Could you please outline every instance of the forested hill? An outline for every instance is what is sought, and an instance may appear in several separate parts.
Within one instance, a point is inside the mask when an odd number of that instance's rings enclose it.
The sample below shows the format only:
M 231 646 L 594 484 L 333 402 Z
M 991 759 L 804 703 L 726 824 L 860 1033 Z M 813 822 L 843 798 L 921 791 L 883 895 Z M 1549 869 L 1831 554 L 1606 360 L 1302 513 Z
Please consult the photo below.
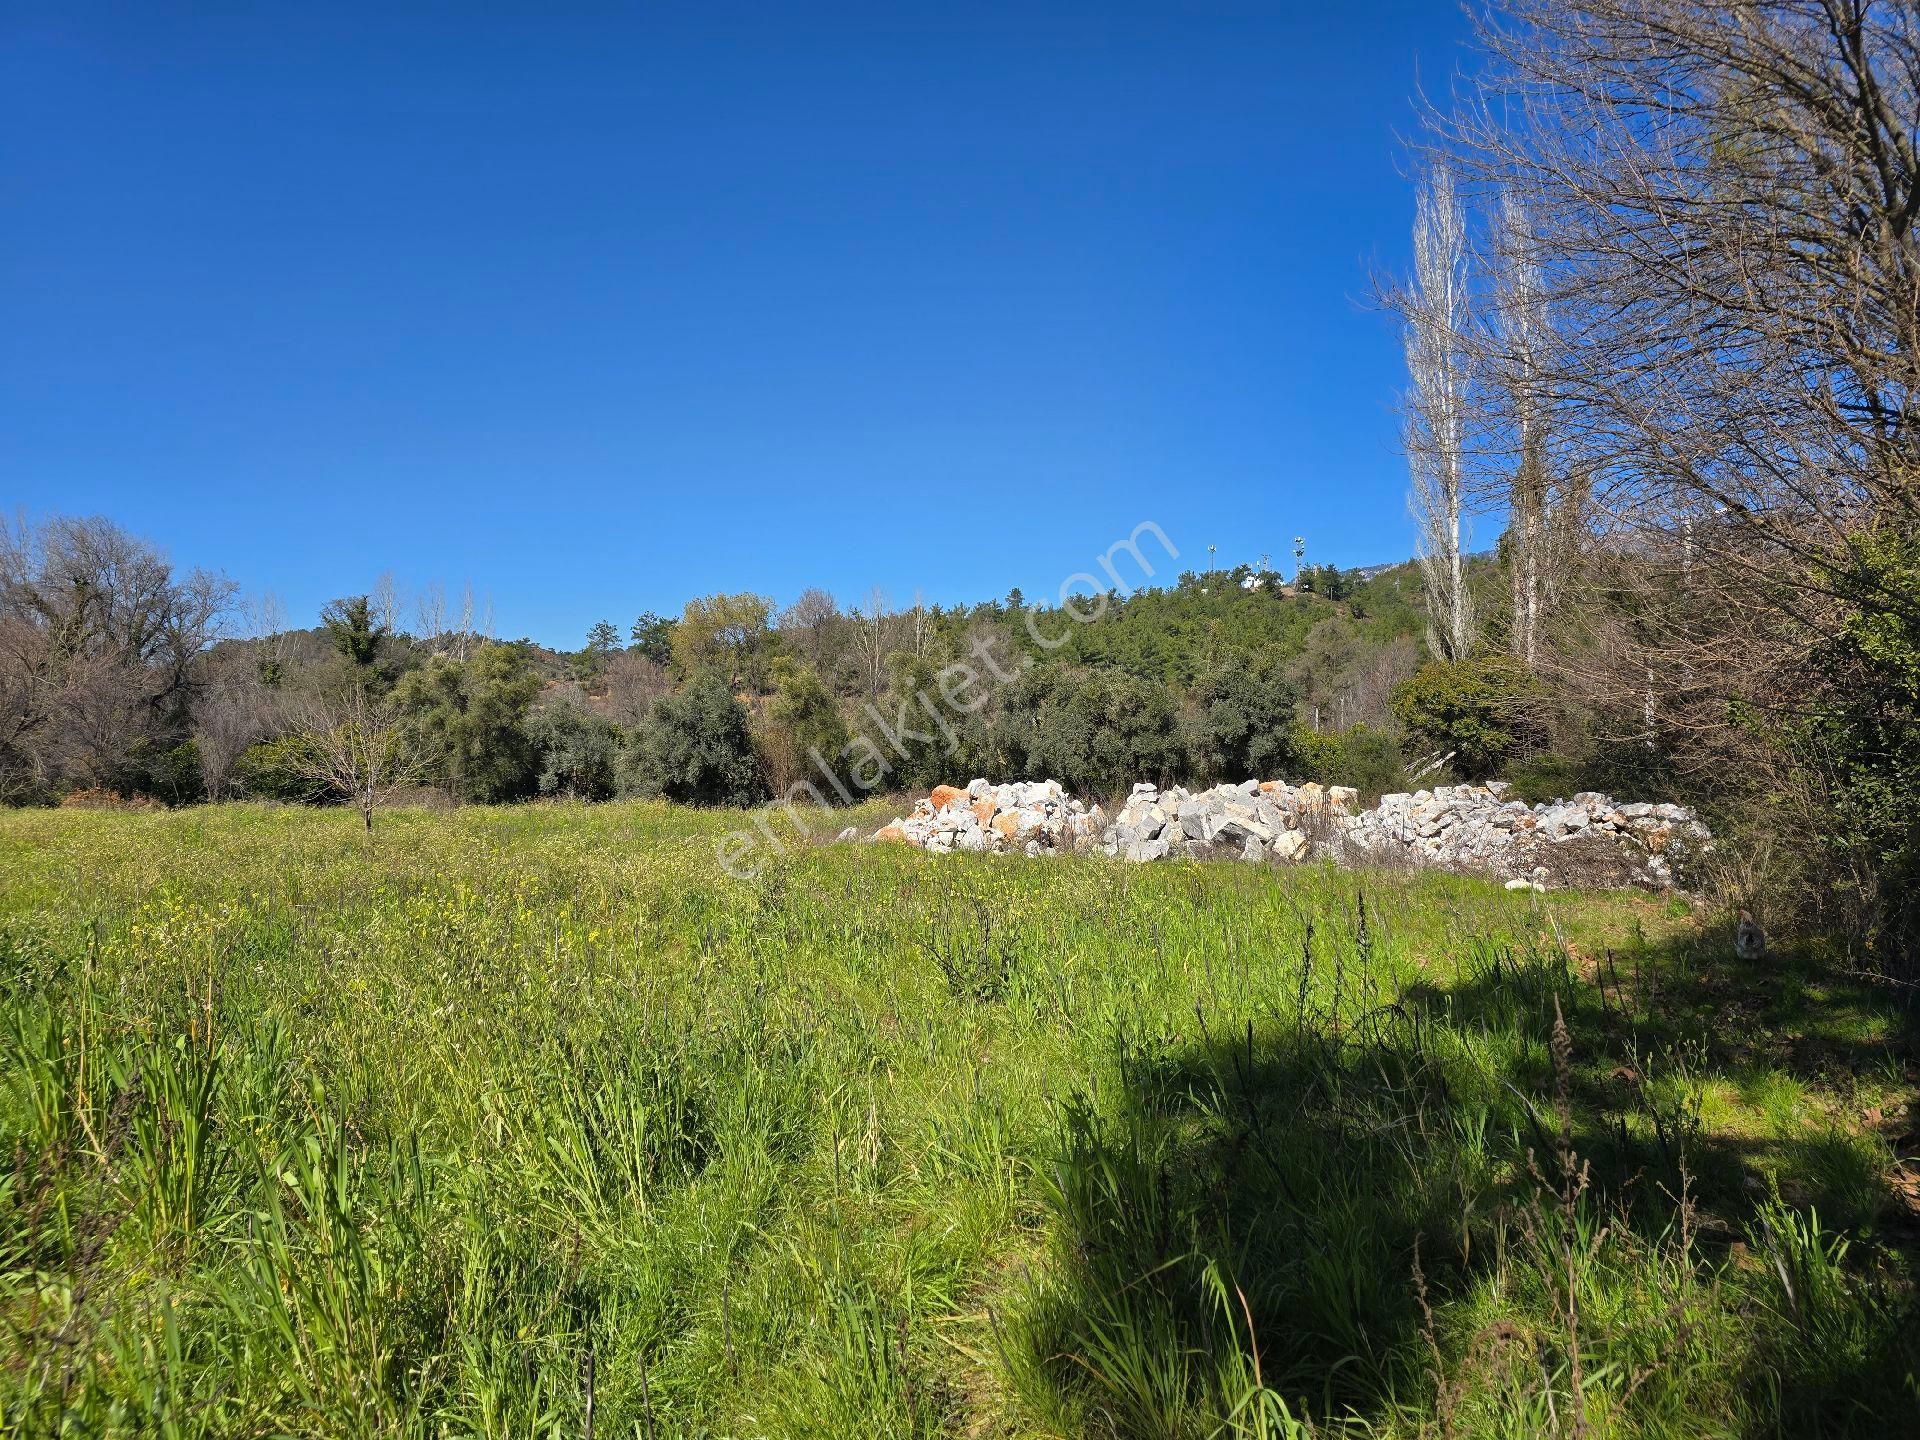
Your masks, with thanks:
M 1417 566 L 1401 565 L 1367 577 L 1312 567 L 1291 582 L 1241 569 L 1184 574 L 1165 586 L 1035 606 L 1018 593 L 966 606 L 893 606 L 877 595 L 849 607 L 814 589 L 785 606 L 753 592 L 696 596 L 676 615 L 591 623 L 574 652 L 492 637 L 447 616 L 436 589 L 412 601 L 392 579 L 329 603 L 312 627 L 252 617 L 216 576 L 178 576 L 151 546 L 101 520 L 55 520 L 15 545 L 6 609 L 20 673 L 1 675 L 0 796 L 17 803 L 52 803 L 77 792 L 187 802 L 204 798 L 365 799 L 368 787 L 437 788 L 460 800 L 500 802 L 546 794 L 601 798 L 626 792 L 703 803 L 751 803 L 802 782 L 825 786 L 864 761 L 858 789 L 915 787 L 954 777 L 1054 778 L 1081 791 L 1110 791 L 1140 779 L 1206 781 L 1326 772 L 1343 780 L 1392 780 L 1402 736 L 1391 701 L 1426 658 Z M 1503 584 L 1496 564 L 1473 567 L 1484 586 Z M 115 616 L 145 615 L 138 633 L 121 633 Z M 1334 735 L 1355 747 L 1334 755 L 1315 748 Z M 378 755 L 377 775 L 354 769 L 353 756 Z

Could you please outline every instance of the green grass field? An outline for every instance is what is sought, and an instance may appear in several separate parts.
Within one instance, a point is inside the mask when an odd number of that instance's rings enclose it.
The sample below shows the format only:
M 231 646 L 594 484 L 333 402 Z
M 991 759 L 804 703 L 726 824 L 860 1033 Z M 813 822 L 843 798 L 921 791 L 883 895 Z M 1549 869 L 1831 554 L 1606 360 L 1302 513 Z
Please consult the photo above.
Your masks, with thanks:
M 369 844 L 350 813 L 228 806 L 159 814 L 16 812 L 0 818 L 1 1430 L 8 1434 L 617 1436 L 1890 1435 L 1920 1433 L 1914 1162 L 1900 1158 L 1917 1082 L 1906 1011 L 1793 955 L 1745 972 L 1685 905 L 1636 896 L 1531 896 L 1452 876 L 926 855 L 893 847 L 810 847 L 745 883 L 720 873 L 713 843 L 739 817 L 628 804 L 384 813 Z

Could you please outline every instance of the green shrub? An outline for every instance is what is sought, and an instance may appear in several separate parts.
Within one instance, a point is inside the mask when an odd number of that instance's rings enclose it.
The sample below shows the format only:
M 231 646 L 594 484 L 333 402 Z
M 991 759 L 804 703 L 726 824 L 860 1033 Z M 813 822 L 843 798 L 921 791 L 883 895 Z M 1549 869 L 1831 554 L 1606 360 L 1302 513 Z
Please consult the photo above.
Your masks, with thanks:
M 1010 778 L 1055 779 L 1077 794 L 1122 791 L 1141 778 L 1164 783 L 1179 776 L 1185 764 L 1178 714 L 1167 688 L 1115 669 L 1049 666 L 1027 672 L 1008 688 L 1004 707 L 993 723 L 993 745 L 999 762 L 991 769 Z
M 290 735 L 255 743 L 238 757 L 232 769 L 232 783 L 237 793 L 243 797 L 295 803 L 316 803 L 328 797 L 313 777 L 314 769 L 311 759 L 311 742 L 302 736 Z
M 568 699 L 547 705 L 532 715 L 527 730 L 539 759 L 537 787 L 541 795 L 565 795 L 588 800 L 610 799 L 616 790 L 619 732 L 617 726 Z
M 814 754 L 831 766 L 849 740 L 848 729 L 831 691 L 811 664 L 782 656 L 773 662 L 771 672 L 775 692 L 766 707 L 758 741 L 774 791 L 784 794 L 791 785 L 804 780 L 821 787 L 823 780 L 815 771 Z
M 1465 779 L 1481 779 L 1494 775 L 1511 761 L 1530 754 L 1544 742 L 1544 724 L 1540 710 L 1541 688 L 1537 679 L 1519 662 L 1499 656 L 1456 662 L 1430 662 L 1394 689 L 1390 705 L 1413 746 L 1439 753 L 1451 753 L 1453 769 Z
M 709 670 L 698 675 L 681 691 L 656 701 L 649 716 L 634 730 L 622 757 L 621 788 L 625 793 L 704 805 L 751 805 L 767 797 L 766 784 L 753 746 L 748 715 L 721 672 Z
M 1315 731 L 1303 726 L 1296 727 L 1292 742 L 1298 757 L 1298 778 L 1325 784 L 1354 786 L 1368 800 L 1405 788 L 1406 778 L 1398 740 L 1389 733 L 1359 723 L 1343 731 Z
M 1301 693 L 1283 674 L 1279 660 L 1270 657 L 1263 663 L 1237 656 L 1211 669 L 1195 688 L 1184 728 L 1190 778 L 1200 784 L 1282 777 L 1296 768 L 1299 758 L 1294 745 L 1294 717 Z
M 519 645 L 485 645 L 466 662 L 439 655 L 403 677 L 394 693 L 406 714 L 413 740 L 428 762 L 436 779 L 458 798 L 485 804 L 521 798 L 535 790 L 539 757 L 527 727 L 528 711 L 542 684 Z
M 1850 607 L 1834 635 L 1813 655 L 1818 694 L 1785 738 L 1797 762 L 1829 778 L 1832 809 L 1819 840 L 1836 874 L 1848 871 L 1872 877 L 1870 915 L 1842 918 L 1868 933 L 1877 949 L 1888 955 L 1905 955 L 1909 967 L 1920 952 L 1920 807 L 1920 540 L 1889 535 L 1857 538 L 1853 545 L 1857 571 L 1834 578 L 1834 588 Z

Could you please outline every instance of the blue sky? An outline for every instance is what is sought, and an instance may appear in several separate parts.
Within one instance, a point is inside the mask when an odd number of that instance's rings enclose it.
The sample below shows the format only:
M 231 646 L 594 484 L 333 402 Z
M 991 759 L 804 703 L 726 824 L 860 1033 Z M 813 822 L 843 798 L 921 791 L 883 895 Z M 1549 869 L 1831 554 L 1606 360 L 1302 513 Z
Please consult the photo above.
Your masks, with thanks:
M 1404 265 L 1412 204 L 1399 139 L 1412 128 L 1411 90 L 1460 64 L 1464 22 L 1446 0 L 1351 0 L 1345 5 L 258 5 L 8 7 L 0 40 L 0 501 L 7 511 L 105 513 L 192 563 L 279 595 L 297 622 L 383 572 L 490 593 L 500 633 L 575 646 L 588 626 L 724 588 L 791 597 L 810 583 L 852 600 L 878 584 L 900 603 L 1047 594 L 1144 519 L 1160 525 L 1189 562 L 1277 559 L 1303 533 L 1312 558 L 1348 565 L 1405 556 L 1411 545 L 1393 406 L 1402 375 L 1396 333 L 1368 301 L 1372 274 Z

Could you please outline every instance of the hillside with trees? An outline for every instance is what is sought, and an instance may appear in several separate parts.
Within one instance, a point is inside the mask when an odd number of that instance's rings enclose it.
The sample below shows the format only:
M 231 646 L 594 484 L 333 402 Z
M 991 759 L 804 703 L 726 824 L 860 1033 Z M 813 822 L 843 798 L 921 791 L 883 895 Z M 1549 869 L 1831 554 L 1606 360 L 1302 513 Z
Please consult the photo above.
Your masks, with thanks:
M 1387 784 L 1398 774 L 1394 693 L 1422 660 L 1420 588 L 1412 567 L 1391 568 L 1362 582 L 1331 568 L 1307 568 L 1292 584 L 1242 568 L 1182 575 L 1169 586 L 1075 601 L 1075 614 L 1013 595 L 968 606 L 894 608 L 876 594 L 846 608 L 817 588 L 784 605 L 752 593 L 696 596 L 672 619 L 645 612 L 624 629 L 599 620 L 571 653 L 480 634 L 470 603 L 452 624 L 431 589 L 409 607 L 392 579 L 329 604 L 313 627 L 288 627 L 271 605 L 239 606 L 230 584 L 205 574 L 177 577 L 161 554 L 104 519 L 59 519 L 9 533 L 1 604 L 7 713 L 0 782 L 12 804 L 51 804 L 76 794 L 176 804 L 241 798 L 358 804 L 369 819 L 382 799 L 431 790 L 459 803 L 653 794 L 700 804 L 750 804 L 807 783 L 833 799 L 855 737 L 878 739 L 885 770 L 862 789 L 909 789 L 976 773 L 1058 778 L 1082 791 L 1113 791 L 1141 778 L 1213 780 L 1314 771 L 1332 779 L 1359 765 Z M 971 657 L 983 668 L 979 703 L 933 717 L 922 698 L 938 696 L 942 670 Z

